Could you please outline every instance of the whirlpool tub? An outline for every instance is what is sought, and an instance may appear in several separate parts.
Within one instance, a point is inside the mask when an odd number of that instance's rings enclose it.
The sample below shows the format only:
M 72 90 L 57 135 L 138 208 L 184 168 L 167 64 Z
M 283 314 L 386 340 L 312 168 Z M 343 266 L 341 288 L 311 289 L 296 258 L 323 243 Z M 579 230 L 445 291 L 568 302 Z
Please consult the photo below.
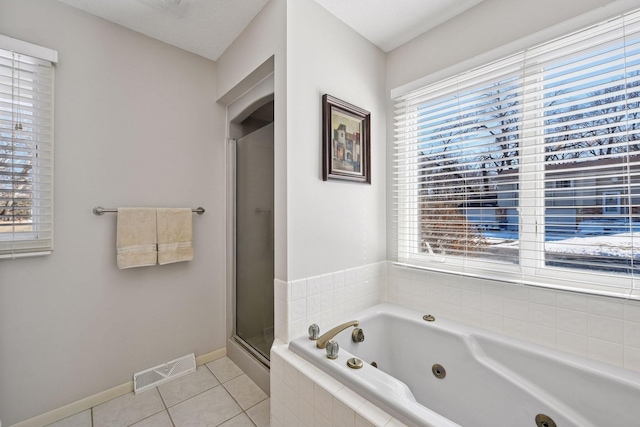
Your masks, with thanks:
M 316 348 L 315 342 L 305 336 L 290 341 L 289 349 L 327 373 L 363 397 L 409 425 L 423 426 L 506 427 L 601 427 L 606 426 L 615 427 L 640 426 L 640 374 L 443 319 L 423 320 L 424 314 L 389 304 L 380 304 L 355 315 L 366 338 L 361 342 L 352 342 L 352 326 L 335 336 L 340 348 L 337 360 L 327 359 L 325 350 Z M 364 362 L 361 369 L 348 368 L 346 361 L 354 357 Z M 334 325 L 320 325 L 325 331 Z

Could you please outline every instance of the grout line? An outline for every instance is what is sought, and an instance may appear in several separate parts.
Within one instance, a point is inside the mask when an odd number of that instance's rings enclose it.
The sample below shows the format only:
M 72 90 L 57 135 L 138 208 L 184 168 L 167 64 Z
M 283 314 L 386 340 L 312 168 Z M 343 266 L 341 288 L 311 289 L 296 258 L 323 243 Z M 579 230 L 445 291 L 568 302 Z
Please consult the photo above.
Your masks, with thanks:
M 220 385 L 222 385 L 246 373 L 234 363 L 234 365 L 240 369 L 241 373 L 241 374 L 238 375 L 228 379 L 224 382 L 222 382 L 220 378 L 218 378 L 214 372 L 207 366 L 207 367 L 214 377 L 219 381 Z M 232 363 L 231 359 L 229 359 Z M 226 356 L 225 356 L 225 357 L 229 358 Z
M 211 368 L 209 368 L 205 363 L 205 365 L 207 368 L 209 370 L 216 380 L 218 380 L 220 386 L 224 384 L 220 378 L 215 374 Z M 226 381 L 227 382 L 234 378 L 231 378 Z M 224 356 L 222 359 L 228 356 Z M 244 371 L 242 371 L 243 373 L 244 375 Z M 216 359 L 219 360 L 221 360 L 220 359 Z M 208 362 L 211 363 L 213 362 Z M 235 378 L 237 377 L 233 377 Z
M 221 385 L 222 384 L 219 384 L 212 387 L 198 393 L 171 406 L 172 407 L 167 407 L 166 409 L 168 412 L 168 409 L 173 408 L 189 400 L 214 389 L 215 388 Z
M 267 397 L 254 405 L 248 408 L 244 412 L 247 417 L 256 427 L 258 427 L 257 424 L 251 417 L 247 412 L 249 410 L 262 403 L 266 400 L 270 398 L 270 396 L 267 396 Z M 269 417 L 270 415 L 270 406 L 269 408 Z
M 242 406 L 240 403 L 226 387 L 224 387 L 224 384 L 221 384 L 226 393 L 233 399 L 240 408 L 242 412 L 245 412 L 244 408 L 242 408 Z
M 160 391 L 158 386 L 155 387 L 159 395 L 165 409 L 166 411 L 168 408 L 168 407 Z
M 218 382 L 219 383 L 190 397 L 174 404 L 171 407 L 167 406 L 157 386 L 154 388 L 158 389 L 161 398 L 167 412 L 169 408 L 172 408 L 185 402 L 193 398 L 211 390 L 217 387 L 222 385 L 222 383 Z M 214 378 L 215 379 L 219 381 L 213 372 L 211 372 L 211 376 L 212 374 Z
M 257 425 L 247 412 L 250 409 L 254 407 L 263 402 L 270 397 L 269 395 L 264 399 L 250 407 L 245 410 L 240 403 L 233 395 L 225 386 L 225 384 L 241 376 L 247 374 L 241 369 L 240 369 L 242 373 L 234 377 L 229 379 L 225 382 L 222 382 L 209 367 L 205 365 L 214 376 L 219 381 L 219 385 L 222 386 L 225 391 L 236 403 L 240 408 L 242 412 L 241 413 L 245 415 L 250 421 L 253 425 L 257 427 Z M 241 414 L 239 414 L 232 418 L 232 419 L 236 417 Z M 225 421 L 226 422 L 229 420 Z
M 246 411 L 244 411 L 245 416 L 249 419 L 252 424 L 257 427 L 257 425 L 254 421 L 249 415 L 249 414 L 246 413 Z
M 211 369 L 207 366 L 209 364 L 206 364 L 204 365 L 207 369 L 214 377 L 219 383 L 220 384 L 222 384 L 219 379 Z M 209 363 L 211 363 L 210 361 Z
M 234 397 L 230 390 L 229 390 L 223 385 L 224 388 L 227 393 L 233 398 L 244 413 L 248 412 L 247 411 L 265 400 L 271 396 L 268 396 L 255 404 L 249 407 L 245 410 L 241 405 L 239 401 Z M 248 375 L 247 375 L 247 379 L 248 378 L 253 382 Z M 248 418 L 252 419 L 250 418 L 248 414 L 246 414 Z M 246 375 L 243 370 L 243 375 Z M 242 375 L 234 378 L 238 378 Z
M 166 411 L 166 409 L 164 409 L 157 412 L 143 418 L 136 421 L 131 424 L 128 424 L 129 427 L 134 425 L 145 420 L 154 416 L 162 412 Z
M 148 416 L 136 421 L 131 424 L 128 426 L 132 426 L 136 424 L 154 416 L 164 411 L 168 412 L 165 404 L 161 394 L 159 390 L 157 385 L 154 389 L 157 393 L 163 404 L 164 408 L 164 409 L 154 413 Z M 135 397 L 135 392 L 134 395 Z
M 176 427 L 176 425 L 167 407 L 166 411 L 171 423 L 173 427 Z
M 263 399 L 255 404 L 248 408 L 247 409 L 245 412 L 253 408 L 266 400 L 270 398 L 270 397 L 268 394 L 267 397 L 264 399 Z

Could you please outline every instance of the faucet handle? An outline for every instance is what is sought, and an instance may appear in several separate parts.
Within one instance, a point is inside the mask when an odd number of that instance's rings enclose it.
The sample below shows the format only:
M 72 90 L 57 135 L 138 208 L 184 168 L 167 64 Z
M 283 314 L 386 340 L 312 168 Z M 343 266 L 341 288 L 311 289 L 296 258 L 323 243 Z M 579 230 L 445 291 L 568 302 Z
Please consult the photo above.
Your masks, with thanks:
M 326 348 L 327 358 L 332 359 L 336 359 L 338 356 L 339 349 L 339 345 L 335 340 L 331 340 L 327 343 Z
M 309 326 L 308 331 L 308 335 L 310 340 L 317 340 L 320 334 L 320 330 L 318 325 L 314 323 Z

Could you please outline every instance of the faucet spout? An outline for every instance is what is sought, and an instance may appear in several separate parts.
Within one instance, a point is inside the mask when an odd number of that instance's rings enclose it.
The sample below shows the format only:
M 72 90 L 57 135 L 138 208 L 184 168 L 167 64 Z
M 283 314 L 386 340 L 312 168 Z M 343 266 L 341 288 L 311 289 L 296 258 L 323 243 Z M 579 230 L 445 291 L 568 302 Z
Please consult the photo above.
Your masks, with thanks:
M 333 328 L 326 332 L 317 339 L 316 344 L 317 348 L 323 349 L 326 348 L 328 342 L 336 336 L 340 332 L 352 326 L 357 326 L 360 324 L 356 319 L 352 321 L 346 322 Z

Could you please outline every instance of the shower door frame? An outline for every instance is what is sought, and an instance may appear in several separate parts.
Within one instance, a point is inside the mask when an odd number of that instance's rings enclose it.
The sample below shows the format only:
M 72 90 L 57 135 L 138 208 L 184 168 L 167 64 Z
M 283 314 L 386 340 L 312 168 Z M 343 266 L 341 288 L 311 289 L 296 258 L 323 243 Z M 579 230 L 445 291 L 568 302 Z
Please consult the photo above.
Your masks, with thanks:
M 226 345 L 224 349 L 227 356 L 237 365 L 268 395 L 270 387 L 270 362 L 263 357 L 237 337 L 235 313 L 236 309 L 236 244 L 235 240 L 236 226 L 235 140 L 244 134 L 235 126 L 267 100 L 275 101 L 275 55 L 273 55 L 247 74 L 243 74 L 243 70 L 239 70 L 238 80 L 235 85 L 221 95 L 217 100 L 218 104 L 226 108 L 226 137 L 221 143 L 226 147 L 224 178 L 226 182 L 224 217 L 219 220 L 224 221 L 225 237 L 225 257 L 224 268 L 226 272 L 225 285 L 225 307 L 224 314 L 220 313 L 220 321 L 224 322 Z M 275 140 L 277 124 L 274 116 L 274 166 L 276 162 L 277 145 Z M 274 251 L 281 242 L 275 231 L 277 227 L 274 222 Z M 274 264 L 278 259 L 277 252 L 274 252 Z M 274 192 L 277 184 L 274 180 Z M 274 203 L 278 200 L 274 194 Z M 276 218 L 274 206 L 274 221 Z M 267 304 L 274 304 L 273 300 Z
M 232 249 L 231 247 L 233 260 L 232 271 L 232 291 L 231 300 L 233 317 L 232 333 L 230 339 L 241 347 L 262 364 L 266 367 L 270 369 L 270 360 L 257 350 L 250 344 L 237 334 L 237 148 L 238 138 L 228 138 L 229 146 L 229 157 L 231 168 L 230 172 L 231 184 L 231 195 L 230 199 L 232 216 Z M 274 318 L 274 329 L 275 327 L 275 316 Z

